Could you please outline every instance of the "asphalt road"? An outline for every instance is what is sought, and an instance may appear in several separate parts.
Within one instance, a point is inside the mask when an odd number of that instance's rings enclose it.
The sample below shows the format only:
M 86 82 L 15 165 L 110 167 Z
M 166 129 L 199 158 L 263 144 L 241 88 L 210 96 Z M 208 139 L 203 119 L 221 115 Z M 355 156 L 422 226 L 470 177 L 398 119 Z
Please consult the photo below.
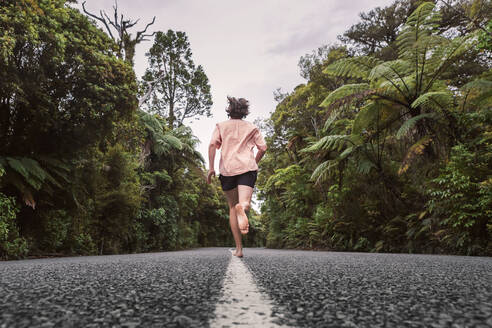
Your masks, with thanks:
M 220 295 L 223 279 L 231 254 L 225 249 L 201 249 L 189 251 L 106 256 L 78 257 L 0 262 L 0 327 L 183 327 L 200 327 L 212 317 L 216 302 Z
M 478 257 L 422 255 L 294 251 L 280 250 L 247 250 L 244 260 L 254 277 L 258 285 L 266 291 L 278 305 L 273 309 L 283 317 L 282 322 L 303 327 L 492 327 L 492 257 Z
M 246 249 L 241 263 L 250 271 L 259 291 L 272 301 L 272 321 L 283 325 L 306 327 L 492 327 L 492 258 L 424 255 L 349 253 Z M 217 307 L 222 294 L 225 275 L 236 276 L 242 271 L 231 272 L 237 266 L 228 268 L 231 256 L 227 248 L 209 248 L 188 251 L 125 255 L 63 258 L 0 262 L 0 327 L 208 327 L 217 317 L 216 309 L 227 309 L 227 303 Z M 228 298 L 241 304 L 248 301 L 240 291 L 235 296 L 229 280 Z M 248 311 L 248 305 L 241 307 L 240 311 Z

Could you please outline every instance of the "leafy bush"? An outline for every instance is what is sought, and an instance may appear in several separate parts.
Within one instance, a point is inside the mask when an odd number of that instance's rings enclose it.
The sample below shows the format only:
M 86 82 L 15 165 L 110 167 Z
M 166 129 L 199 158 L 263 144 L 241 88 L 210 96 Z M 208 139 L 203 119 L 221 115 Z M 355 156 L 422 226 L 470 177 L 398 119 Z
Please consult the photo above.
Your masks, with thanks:
M 65 210 L 52 210 L 45 212 L 42 216 L 42 230 L 43 228 L 42 236 L 40 241 L 40 245 L 43 250 L 50 251 L 62 251 L 66 245 L 67 237 L 69 237 L 70 228 L 72 219 Z
M 14 197 L 8 197 L 4 194 L 0 192 L 0 259 L 22 258 L 28 253 L 28 245 L 26 239 L 22 237 L 20 237 L 18 228 L 16 222 L 16 214 L 19 212 Z
M 450 159 L 442 169 L 439 176 L 431 181 L 432 185 L 428 192 L 430 199 L 426 205 L 431 214 L 439 223 L 441 230 L 436 232 L 442 242 L 453 251 L 470 255 L 486 254 L 487 247 L 491 247 L 492 233 L 491 227 L 492 219 L 492 179 L 490 175 L 490 164 L 492 157 L 491 144 L 487 145 L 487 151 L 481 152 L 473 152 L 463 144 L 458 144 L 452 148 Z
M 86 233 L 81 233 L 77 235 L 76 235 L 74 239 L 74 243 L 72 248 L 72 252 L 76 254 L 83 255 L 95 255 L 97 252 L 97 248 L 90 234 Z

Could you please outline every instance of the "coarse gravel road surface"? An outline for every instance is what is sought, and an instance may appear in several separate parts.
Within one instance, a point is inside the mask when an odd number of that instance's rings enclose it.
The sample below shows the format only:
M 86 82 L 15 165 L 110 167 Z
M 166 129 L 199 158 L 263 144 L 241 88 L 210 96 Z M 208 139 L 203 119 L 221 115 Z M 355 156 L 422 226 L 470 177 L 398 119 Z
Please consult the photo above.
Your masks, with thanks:
M 371 253 L 319 252 L 283 250 L 266 250 L 252 249 L 247 251 L 244 260 L 259 286 L 263 288 L 278 305 L 274 310 L 285 315 L 283 322 L 303 327 L 492 327 L 492 257 L 480 257 Z
M 486 257 L 298 251 L 290 250 L 246 249 L 244 258 L 232 260 L 228 248 L 204 248 L 185 251 L 122 255 L 75 257 L 0 262 L 0 327 L 253 327 L 492 327 L 492 258 Z

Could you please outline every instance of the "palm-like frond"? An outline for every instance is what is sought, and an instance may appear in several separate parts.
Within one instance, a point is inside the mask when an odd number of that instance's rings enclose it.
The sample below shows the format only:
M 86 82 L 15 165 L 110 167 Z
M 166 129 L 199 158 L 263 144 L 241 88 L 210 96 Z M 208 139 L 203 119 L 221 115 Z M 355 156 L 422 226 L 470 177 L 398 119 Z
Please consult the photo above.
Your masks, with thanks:
M 474 104 L 481 105 L 491 100 L 492 96 L 492 81 L 483 79 L 479 79 L 468 83 L 461 88 L 461 91 L 466 94 L 466 101 L 471 100 Z
M 329 135 L 323 137 L 316 142 L 309 146 L 301 150 L 300 153 L 318 152 L 323 151 L 328 151 L 341 150 L 343 147 L 349 140 L 347 135 Z
M 440 21 L 440 16 L 439 11 L 435 10 L 435 4 L 431 2 L 424 2 L 409 16 L 402 30 L 398 36 L 396 41 L 399 49 L 399 59 L 409 60 L 412 62 L 419 59 L 420 55 L 425 52 L 429 41 L 427 37 L 431 36 L 436 30 Z
M 429 76 L 427 84 L 423 89 L 423 93 L 429 91 L 433 86 L 433 84 L 438 78 L 450 65 L 463 56 L 467 52 L 476 47 L 477 39 L 477 33 L 471 33 L 461 37 L 456 37 L 451 40 L 445 38 L 441 38 L 439 43 L 435 43 L 435 45 L 432 49 L 432 54 L 426 63 L 426 75 Z
M 331 126 L 336 120 L 340 112 L 338 111 L 332 111 L 329 116 L 325 122 L 323 126 L 323 132 L 328 132 Z
M 338 160 L 342 160 L 346 158 L 353 153 L 354 153 L 357 148 L 357 146 L 348 146 L 337 158 Z
M 57 187 L 62 188 L 62 185 L 51 175 L 49 171 L 56 172 L 60 177 L 65 177 L 67 176 L 60 171 L 67 171 L 70 169 L 60 161 L 55 159 L 49 159 L 45 157 L 43 161 L 44 168 L 39 161 L 31 158 L 23 157 L 4 157 L 0 156 L 0 166 L 7 172 L 3 178 L 5 184 L 11 184 L 22 194 L 26 204 L 34 208 L 36 203 L 33 198 L 32 192 L 39 190 L 48 183 Z M 52 162 L 52 164 L 47 164 L 47 162 Z
M 368 77 L 371 80 L 376 80 L 382 78 L 389 80 L 395 80 L 402 79 L 406 76 L 412 72 L 412 65 L 406 60 L 397 59 L 399 60 L 384 62 L 374 67 L 371 71 Z
M 358 84 L 346 84 L 331 92 L 324 100 L 320 105 L 322 107 L 328 107 L 341 100 L 344 100 L 348 98 L 353 99 L 358 95 L 363 94 L 363 97 L 367 95 L 363 92 L 370 90 L 370 85 L 367 83 L 360 83 Z
M 352 134 L 361 134 L 364 130 L 368 130 L 371 125 L 377 120 L 378 112 L 381 108 L 381 104 L 378 102 L 370 102 L 361 108 L 357 114 L 353 122 Z
M 324 69 L 323 72 L 329 75 L 340 77 L 346 77 L 367 79 L 371 71 L 375 66 L 383 62 L 376 58 L 369 56 L 357 56 L 359 57 L 344 58 L 337 61 L 333 63 Z
M 334 166 L 335 168 L 338 163 L 338 161 L 334 160 L 327 160 L 318 165 L 313 172 L 310 178 L 313 182 L 314 180 L 316 185 L 322 182 L 326 181 Z
M 396 136 L 397 139 L 401 139 L 404 135 L 406 135 L 411 128 L 420 120 L 426 118 L 433 118 L 435 117 L 435 113 L 425 113 L 418 115 L 407 120 L 402 124 L 397 133 Z
M 371 169 L 376 167 L 374 163 L 368 159 L 364 157 L 362 157 L 358 159 L 356 163 L 357 165 L 357 169 L 358 173 L 364 174 L 368 174 L 369 173 Z
M 143 111 L 138 112 L 141 124 L 143 125 L 147 132 L 148 136 L 152 142 L 153 151 L 156 155 L 160 156 L 168 154 L 173 150 L 181 151 L 183 148 L 183 142 L 179 138 L 174 135 L 174 131 L 165 132 L 165 127 L 155 116 L 150 114 Z
M 182 142 L 177 138 L 169 134 L 164 134 L 160 136 L 154 141 L 153 148 L 153 149 L 156 155 L 161 156 L 170 153 L 170 151 L 175 150 L 182 150 L 183 146 Z
M 148 133 L 151 139 L 156 139 L 156 135 L 163 133 L 163 126 L 155 116 L 141 110 L 137 112 L 141 123 L 144 127 Z
M 454 95 L 449 91 L 437 91 L 435 92 L 428 92 L 423 94 L 414 101 L 411 105 L 412 108 L 419 108 L 417 107 L 425 108 L 442 110 L 443 109 L 447 109 L 451 106 L 453 106 L 454 99 Z

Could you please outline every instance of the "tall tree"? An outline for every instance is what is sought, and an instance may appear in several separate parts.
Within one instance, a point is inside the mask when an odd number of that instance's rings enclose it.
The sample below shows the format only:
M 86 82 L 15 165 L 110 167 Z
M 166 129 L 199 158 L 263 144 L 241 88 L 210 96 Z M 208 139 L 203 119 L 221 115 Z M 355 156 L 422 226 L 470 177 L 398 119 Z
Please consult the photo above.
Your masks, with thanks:
M 1 42 L 0 74 L 0 164 L 6 171 L 1 187 L 9 186 L 11 193 L 14 186 L 28 204 L 34 207 L 33 195 L 37 192 L 49 192 L 49 186 L 58 185 L 55 178 L 60 175 L 60 168 L 65 166 L 58 160 L 71 158 L 88 146 L 110 135 L 112 131 L 112 121 L 128 119 L 135 110 L 137 105 L 135 76 L 130 66 L 112 54 L 113 42 L 76 9 L 66 6 L 64 0 L 13 1 L 0 2 L 0 22 L 2 37 L 7 42 Z
M 101 10 L 100 11 L 98 16 L 86 10 L 85 6 L 86 0 L 82 4 L 84 12 L 91 17 L 103 23 L 109 35 L 118 46 L 117 53 L 118 57 L 122 58 L 128 62 L 133 66 L 133 62 L 135 53 L 135 48 L 138 43 L 149 40 L 146 38 L 153 36 L 155 32 L 148 34 L 147 29 L 154 24 L 156 16 L 154 16 L 152 21 L 146 25 L 144 29 L 136 33 L 135 37 L 128 31 L 138 23 L 139 19 L 135 20 L 125 18 L 123 14 L 118 15 L 118 10 L 117 1 L 115 0 L 115 4 L 113 7 L 113 13 L 114 17 L 112 20 L 105 11 Z
M 342 35 L 338 37 L 344 43 L 350 45 L 357 54 L 376 55 L 383 59 L 389 60 L 397 57 L 397 51 L 395 42 L 398 34 L 399 28 L 404 24 L 406 19 L 418 5 L 419 0 L 397 0 L 392 4 L 383 8 L 377 7 L 366 13 L 360 13 L 360 17 L 361 21 L 352 26 Z
M 365 13 L 360 13 L 361 21 L 351 26 L 348 30 L 338 37 L 343 42 L 351 46 L 351 50 L 360 55 L 374 55 L 384 60 L 389 60 L 398 58 L 396 38 L 407 18 L 423 0 L 395 0 L 392 4 L 386 7 L 377 7 Z M 438 23 L 438 33 L 450 36 L 463 36 L 477 29 L 486 32 L 486 26 L 488 19 L 492 14 L 492 2 L 488 0 L 433 0 L 441 14 Z M 475 72 L 476 68 L 471 65 L 467 65 L 466 70 Z M 475 61 L 472 57 L 466 60 L 471 63 Z M 472 56 L 477 57 L 477 53 Z
M 188 39 L 184 32 L 168 30 L 167 33 L 157 32 L 154 43 L 147 55 L 149 59 L 149 66 L 143 78 L 145 84 L 155 83 L 155 87 L 151 91 L 150 98 L 144 102 L 150 111 L 168 118 L 169 127 L 180 126 L 186 118 L 196 117 L 202 115 L 211 116 L 210 108 L 212 104 L 209 81 L 201 65 L 196 67 L 192 59 L 192 53 Z
M 473 34 L 451 39 L 436 37 L 440 13 L 432 2 L 426 2 L 419 6 L 409 17 L 403 29 L 397 38 L 399 59 L 391 61 L 382 61 L 369 55 L 342 59 L 325 68 L 325 73 L 335 76 L 342 76 L 362 79 L 363 83 L 347 84 L 335 90 L 326 97 L 321 106 L 329 108 L 331 113 L 324 126 L 324 132 L 328 132 L 342 110 L 353 110 L 353 104 L 359 107 L 349 135 L 329 133 L 304 151 L 309 152 L 341 152 L 338 156 L 326 160 L 313 172 L 313 177 L 323 177 L 339 163 L 352 156 L 357 159 L 360 171 L 368 172 L 372 167 L 383 174 L 383 155 L 390 139 L 406 139 L 411 145 L 401 164 L 399 173 L 405 172 L 413 160 L 425 150 L 430 150 L 429 144 L 436 143 L 436 153 L 456 140 L 457 123 L 452 111 L 456 96 L 449 90 L 457 86 L 447 84 L 442 78 L 448 68 L 476 46 L 476 39 Z

